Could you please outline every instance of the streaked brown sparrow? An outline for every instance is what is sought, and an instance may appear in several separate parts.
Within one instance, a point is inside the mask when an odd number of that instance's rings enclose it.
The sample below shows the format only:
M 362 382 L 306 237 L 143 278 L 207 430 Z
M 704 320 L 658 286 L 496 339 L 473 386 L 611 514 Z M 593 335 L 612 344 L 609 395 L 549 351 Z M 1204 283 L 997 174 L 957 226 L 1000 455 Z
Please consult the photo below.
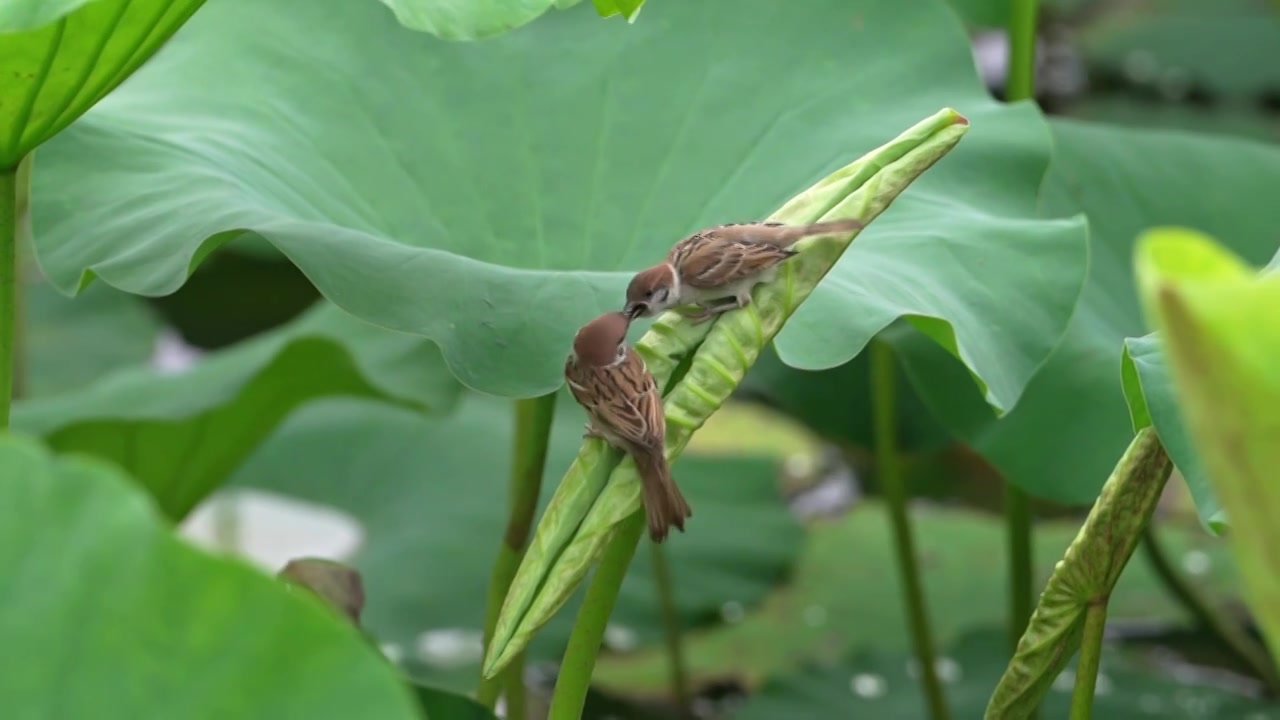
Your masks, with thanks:
M 695 232 L 675 244 L 663 262 L 641 271 L 633 277 L 627 290 L 625 312 L 632 317 L 651 316 L 678 305 L 697 304 L 702 310 L 687 316 L 695 322 L 703 322 L 719 314 L 749 305 L 754 285 L 772 280 L 780 263 L 798 253 L 789 247 L 803 237 L 821 234 L 849 232 L 864 226 L 860 220 L 847 219 L 804 225 L 790 225 L 774 222 L 735 223 L 716 226 Z
M 674 482 L 664 452 L 666 427 L 661 394 L 643 359 L 625 341 L 632 316 L 610 311 L 583 325 L 576 335 L 564 368 L 565 378 L 575 399 L 586 409 L 589 419 L 584 437 L 599 437 L 630 454 L 634 459 L 641 478 L 649 532 L 654 542 L 663 542 L 671 526 L 684 530 L 684 520 L 692 515 L 690 507 Z

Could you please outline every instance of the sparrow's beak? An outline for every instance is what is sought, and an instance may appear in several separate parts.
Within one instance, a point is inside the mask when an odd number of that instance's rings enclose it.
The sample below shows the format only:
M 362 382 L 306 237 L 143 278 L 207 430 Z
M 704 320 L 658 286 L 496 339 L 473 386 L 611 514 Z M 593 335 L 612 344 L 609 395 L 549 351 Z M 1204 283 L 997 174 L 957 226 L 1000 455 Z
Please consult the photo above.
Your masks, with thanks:
M 628 302 L 624 310 L 624 313 L 629 319 L 633 321 L 643 314 L 646 309 L 646 305 L 641 302 Z

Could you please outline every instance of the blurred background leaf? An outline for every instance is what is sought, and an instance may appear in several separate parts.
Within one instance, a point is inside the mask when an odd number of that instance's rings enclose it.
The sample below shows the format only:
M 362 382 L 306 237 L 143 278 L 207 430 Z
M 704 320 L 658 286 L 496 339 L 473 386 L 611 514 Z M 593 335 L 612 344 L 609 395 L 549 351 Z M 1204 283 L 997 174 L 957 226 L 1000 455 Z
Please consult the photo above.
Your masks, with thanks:
M 0 632 L 9 651 L 24 658 L 0 675 L 0 703 L 12 717 L 183 718 L 347 718 L 370 715 L 391 719 L 419 717 L 408 689 L 355 629 L 312 599 L 289 593 L 281 585 L 233 560 L 211 557 L 175 540 L 150 501 L 111 465 L 81 457 L 56 458 L 28 438 L 0 437 L 0 573 L 6 578 L 4 603 L 0 603 Z
M 909 655 L 884 652 L 862 652 L 835 663 L 806 667 L 804 672 L 781 677 L 766 685 L 731 716 L 736 720 L 770 720 L 804 713 L 817 717 L 835 717 L 851 713 L 884 718 L 925 717 L 925 706 L 918 692 L 918 666 Z M 1280 712 L 1266 702 L 1244 698 L 1214 686 L 1207 678 L 1177 678 L 1166 665 L 1109 646 L 1099 676 L 1092 717 L 1101 720 L 1136 720 L 1141 717 L 1198 720 L 1204 718 L 1248 718 L 1256 720 L 1280 719 Z M 1004 653 L 1008 643 L 1003 631 L 993 629 L 969 631 L 939 657 L 939 674 L 947 684 L 947 695 L 955 717 L 974 718 L 983 717 L 990 691 L 1004 670 Z M 1040 709 L 1043 717 L 1066 717 L 1069 712 L 1074 663 L 1060 677 Z
M 1118 69 L 1127 81 L 1178 100 L 1200 95 L 1204 101 L 1249 100 L 1280 88 L 1280 17 L 1267 0 L 1224 0 L 1208 4 L 1194 0 L 1150 0 L 1139 3 L 1112 3 L 1110 7 L 1095 12 L 1078 42 L 1089 64 L 1113 72 Z M 1225 52 L 1224 39 L 1230 38 L 1230 52 Z
M 363 395 L 418 408 L 446 409 L 460 390 L 444 367 L 437 348 L 419 338 L 371 326 L 325 303 L 284 327 L 207 357 L 187 372 L 173 374 L 149 368 L 123 369 L 76 391 L 21 403 L 14 409 L 14 427 L 42 435 L 58 451 L 84 451 L 116 462 L 146 487 L 170 517 L 180 519 L 227 478 L 240 463 L 293 409 L 319 396 Z
M 153 357 L 162 327 L 160 319 L 142 300 L 102 284 L 91 285 L 79 298 L 67 298 L 45 282 L 27 282 L 23 289 L 26 351 L 23 390 L 26 396 L 45 396 L 87 386 L 112 371 L 145 364 Z
M 770 593 L 757 610 L 730 608 L 725 626 L 696 630 L 687 638 L 690 676 L 702 683 L 734 682 L 749 690 L 804 663 L 834 663 L 856 649 L 890 653 L 909 652 L 910 639 L 893 552 L 889 521 L 881 503 L 868 501 L 841 518 L 809 524 L 807 542 L 788 584 Z M 998 625 L 1005 616 L 1006 583 L 1004 566 L 994 560 L 1004 553 L 1004 527 L 998 518 L 969 510 L 917 507 L 914 524 L 935 637 L 940 645 L 949 644 L 970 628 Z M 1132 627 L 1141 633 L 1181 626 L 1186 621 L 1182 608 L 1167 595 L 1140 557 L 1127 568 L 1109 603 L 1109 619 L 1115 628 Z M 1174 558 L 1193 558 L 1197 572 L 1192 583 L 1230 598 L 1236 593 L 1237 581 L 1228 549 L 1192 525 L 1169 523 L 1161 535 Z M 595 676 L 614 693 L 644 696 L 664 693 L 667 679 L 665 659 L 658 649 L 601 659 Z M 1035 537 L 1035 587 L 1042 587 L 1078 529 L 1075 519 L 1040 523 Z M 1002 649 L 995 677 L 984 691 L 989 695 L 1007 658 Z
M 1043 0 L 1040 13 L 1036 93 L 1049 112 L 1132 127 L 1181 129 L 1240 136 L 1275 142 L 1280 139 L 1280 6 L 1273 0 L 1226 0 L 1214 3 L 1184 0 Z M 949 0 L 975 32 L 975 55 L 993 92 L 1003 97 L 1008 0 Z

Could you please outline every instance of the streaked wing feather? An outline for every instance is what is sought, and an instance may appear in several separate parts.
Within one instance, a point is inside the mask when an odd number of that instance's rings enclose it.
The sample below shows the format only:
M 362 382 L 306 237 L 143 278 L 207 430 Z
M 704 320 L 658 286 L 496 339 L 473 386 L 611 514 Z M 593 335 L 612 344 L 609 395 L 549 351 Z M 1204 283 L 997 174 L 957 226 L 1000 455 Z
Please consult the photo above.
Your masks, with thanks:
M 619 366 L 599 368 L 566 364 L 566 376 L 572 393 L 598 424 L 602 425 L 623 440 L 644 447 L 661 446 L 664 440 L 665 428 L 660 395 L 652 378 L 641 358 L 628 348 L 627 360 Z
M 681 268 L 681 280 L 691 286 L 699 288 L 716 288 L 734 283 L 762 273 L 792 256 L 796 252 L 773 245 L 730 241 L 712 236 L 704 236 L 700 247 L 685 254 Z

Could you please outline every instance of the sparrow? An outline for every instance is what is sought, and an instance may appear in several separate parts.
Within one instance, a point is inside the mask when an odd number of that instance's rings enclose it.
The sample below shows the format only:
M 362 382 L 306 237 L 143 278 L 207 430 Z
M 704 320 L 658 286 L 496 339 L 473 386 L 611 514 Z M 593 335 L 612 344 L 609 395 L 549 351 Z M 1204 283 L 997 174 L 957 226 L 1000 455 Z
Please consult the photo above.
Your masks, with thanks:
M 640 475 L 649 533 L 654 542 L 663 542 L 671 525 L 684 532 L 684 520 L 692 515 L 691 509 L 673 480 L 664 452 L 666 426 L 661 395 L 654 379 L 643 360 L 624 340 L 633 317 L 619 312 L 608 312 L 582 326 L 573 340 L 572 351 L 565 361 L 564 374 L 572 394 L 587 412 L 589 420 L 584 437 L 598 437 L 632 455 Z
M 703 310 L 686 315 L 695 323 L 704 322 L 721 313 L 747 306 L 751 301 L 751 293 L 755 285 L 772 280 L 780 263 L 797 254 L 790 246 L 803 237 L 821 234 L 849 232 L 865 225 L 855 218 L 803 225 L 792 225 L 776 222 L 731 223 L 700 230 L 674 244 L 663 262 L 638 272 L 631 281 L 626 292 L 625 313 L 633 317 L 651 316 L 677 305 L 697 304 Z

